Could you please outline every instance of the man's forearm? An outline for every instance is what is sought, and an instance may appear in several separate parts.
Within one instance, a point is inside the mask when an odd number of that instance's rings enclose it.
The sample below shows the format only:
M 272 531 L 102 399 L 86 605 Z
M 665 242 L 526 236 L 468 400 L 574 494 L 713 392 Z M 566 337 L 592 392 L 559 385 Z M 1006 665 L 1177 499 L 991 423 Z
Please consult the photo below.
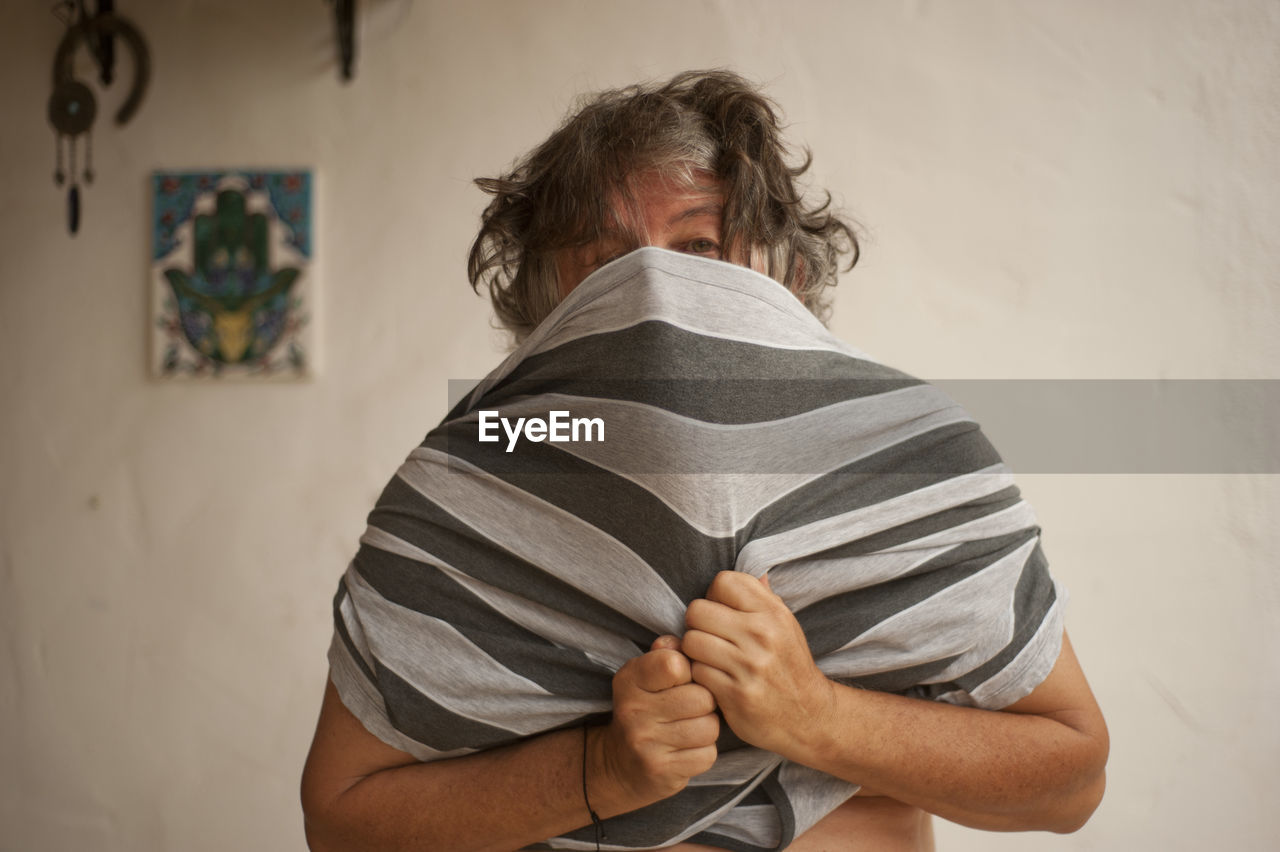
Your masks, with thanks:
M 575 730 L 543 735 L 514 746 L 434 763 L 414 763 L 378 771 L 359 779 L 322 804 L 316 803 L 307 811 L 307 838 L 314 852 L 361 849 L 501 850 L 505 852 L 578 828 L 589 820 L 581 789 L 582 733 Z
M 1075 719 L 973 709 L 833 685 L 831 712 L 840 721 L 797 726 L 798 741 L 788 757 L 828 773 L 851 780 L 955 822 L 979 829 L 1072 831 L 1080 827 L 1096 807 L 1102 795 L 1106 751 L 1086 725 L 1071 726 Z
M 585 812 L 580 791 L 572 794 L 572 774 L 561 734 L 502 753 L 489 753 L 472 760 L 462 759 L 446 764 L 414 764 L 379 771 L 361 779 L 333 799 L 320 818 L 309 815 L 307 834 L 312 850 L 365 849 L 476 849 L 511 850 L 581 824 Z M 474 843 L 474 838 L 485 838 L 484 843 Z
M 671 648 L 677 639 L 659 636 L 650 651 L 628 661 L 612 678 L 613 715 L 608 725 L 554 731 L 472 755 L 424 763 L 374 737 L 344 705 L 332 681 L 327 682 L 315 736 L 302 778 L 302 799 L 308 842 L 316 852 L 352 849 L 511 850 L 589 825 L 590 814 L 584 792 L 589 793 L 591 808 L 603 819 L 629 812 L 671 796 L 714 763 L 719 726 L 710 692 L 692 683 L 687 659 Z
M 513 850 L 578 828 L 589 822 L 582 786 L 584 747 L 581 728 L 543 734 L 513 745 L 462 757 L 429 763 L 411 761 L 370 771 L 355 763 L 335 764 L 358 750 L 349 747 L 353 740 L 372 750 L 371 768 L 386 757 L 378 749 L 396 753 L 376 741 L 344 707 L 329 683 L 317 733 L 303 781 L 303 802 L 308 843 L 315 852 L 352 849 Z M 600 728 L 589 731 L 588 780 L 592 807 L 604 818 L 639 807 L 648 802 L 627 800 L 626 795 L 597 774 Z

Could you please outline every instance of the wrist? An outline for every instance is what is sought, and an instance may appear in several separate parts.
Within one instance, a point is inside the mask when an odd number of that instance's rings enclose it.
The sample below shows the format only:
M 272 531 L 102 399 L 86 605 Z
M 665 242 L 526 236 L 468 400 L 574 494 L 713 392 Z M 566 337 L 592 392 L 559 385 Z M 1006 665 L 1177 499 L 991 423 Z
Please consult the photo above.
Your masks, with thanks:
M 847 741 L 846 730 L 851 716 L 847 709 L 842 713 L 841 706 L 842 692 L 853 691 L 848 687 L 844 687 L 820 674 L 820 679 L 815 682 L 806 706 L 810 709 L 805 724 L 790 726 L 788 731 L 791 741 L 785 751 L 778 752 L 789 759 L 816 769 L 840 742 Z
M 589 806 L 600 819 L 606 819 L 641 808 L 658 800 L 642 796 L 627 780 L 627 774 L 618 764 L 608 741 L 610 732 L 608 725 L 587 727 L 584 748 L 584 799 L 588 800 Z

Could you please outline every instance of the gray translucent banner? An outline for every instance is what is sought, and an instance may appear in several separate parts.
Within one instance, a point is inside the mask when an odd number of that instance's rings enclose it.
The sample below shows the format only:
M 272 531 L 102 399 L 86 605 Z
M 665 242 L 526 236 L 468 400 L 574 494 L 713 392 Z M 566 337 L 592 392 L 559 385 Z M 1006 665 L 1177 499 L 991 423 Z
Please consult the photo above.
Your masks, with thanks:
M 966 408 L 1014 471 L 1032 473 L 1280 473 L 1280 380 L 960 380 L 933 382 Z
M 967 410 L 1006 462 L 1016 473 L 1155 474 L 1280 474 L 1280 380 L 1169 380 L 937 380 L 932 382 Z M 792 383 L 771 380 L 743 388 L 752 395 L 787 394 Z M 451 408 L 475 386 L 475 381 L 450 380 L 449 391 Z

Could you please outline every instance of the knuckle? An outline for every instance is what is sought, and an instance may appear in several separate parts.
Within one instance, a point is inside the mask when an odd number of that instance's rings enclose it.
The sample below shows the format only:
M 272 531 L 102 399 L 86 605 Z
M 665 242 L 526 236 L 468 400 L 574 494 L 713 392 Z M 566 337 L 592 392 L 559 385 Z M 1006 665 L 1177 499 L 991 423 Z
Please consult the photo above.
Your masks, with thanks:
M 750 700 L 750 696 L 744 687 L 737 682 L 733 682 L 724 691 L 724 695 L 722 699 L 722 704 L 728 704 L 736 708 L 741 708 L 749 705 Z
M 628 751 L 643 763 L 647 758 L 647 750 L 646 746 L 648 738 L 641 730 L 634 726 L 629 726 L 624 728 L 623 735 L 623 742 Z
M 721 571 L 713 578 L 708 591 L 720 592 L 729 587 L 731 587 L 734 581 L 734 575 L 738 572 L 730 571 Z
M 672 652 L 659 650 L 648 652 L 636 659 L 634 673 L 632 681 L 637 688 L 650 691 L 660 687 L 665 677 L 664 669 L 666 665 L 664 657 Z
M 677 682 L 687 681 L 690 676 L 690 666 L 688 660 L 682 653 L 672 650 L 661 651 L 662 663 L 662 674 L 668 678 Z

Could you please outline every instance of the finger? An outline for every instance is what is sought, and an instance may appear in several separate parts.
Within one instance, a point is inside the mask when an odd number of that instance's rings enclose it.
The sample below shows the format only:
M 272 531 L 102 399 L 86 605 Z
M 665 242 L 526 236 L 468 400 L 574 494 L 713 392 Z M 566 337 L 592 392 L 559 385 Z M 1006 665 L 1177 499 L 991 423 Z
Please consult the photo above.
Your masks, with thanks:
M 772 592 L 754 576 L 743 572 L 733 571 L 722 571 L 714 578 L 705 596 L 707 600 L 720 603 L 741 611 L 763 611 L 769 608 Z
M 664 726 L 662 737 L 665 743 L 673 749 L 691 749 L 714 745 L 719 737 L 719 718 L 714 714 L 707 714 L 694 718 L 677 720 Z
M 700 717 L 715 713 L 716 705 L 714 697 L 706 688 L 695 683 L 689 682 L 664 691 L 660 694 L 661 704 L 661 716 L 670 721 Z
M 659 692 L 691 681 L 691 676 L 688 659 L 680 652 L 668 649 L 659 649 L 642 655 L 629 662 L 626 666 L 634 669 L 632 676 L 635 686 L 647 692 Z
M 733 643 L 744 631 L 745 611 L 720 602 L 706 599 L 692 601 L 686 611 L 686 638 L 689 630 L 699 630 L 722 638 Z
M 737 681 L 728 673 L 716 667 L 700 662 L 694 662 L 691 667 L 692 675 L 694 684 L 704 687 L 716 697 L 718 705 L 721 701 L 721 697 L 730 694 L 730 690 L 736 689 Z
M 698 662 L 726 671 L 734 670 L 741 655 L 741 649 L 731 641 L 713 633 L 695 629 L 686 632 L 683 642 L 684 652 L 691 661 Z
M 669 634 L 665 634 L 657 637 L 653 642 L 650 650 L 671 650 L 680 651 L 680 641 L 679 637 Z
M 687 778 L 693 778 L 711 769 L 718 757 L 718 752 L 715 745 L 708 745 L 697 748 L 675 750 L 670 757 L 672 769 Z

